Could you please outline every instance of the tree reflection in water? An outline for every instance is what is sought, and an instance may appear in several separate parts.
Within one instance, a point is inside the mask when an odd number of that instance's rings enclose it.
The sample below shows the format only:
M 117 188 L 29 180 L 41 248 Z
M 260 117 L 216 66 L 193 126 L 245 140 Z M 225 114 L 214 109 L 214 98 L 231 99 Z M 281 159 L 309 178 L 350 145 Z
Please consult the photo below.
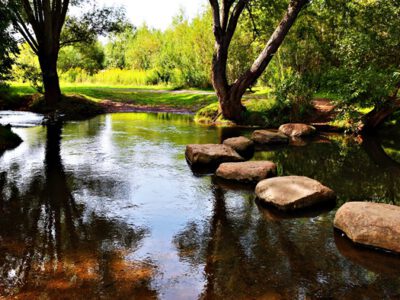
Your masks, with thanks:
M 7 180 L 7 173 L 0 174 L 0 296 L 15 296 L 28 299 L 39 297 L 47 297 L 53 299 L 67 297 L 71 299 L 94 298 L 126 298 L 134 296 L 140 298 L 157 298 L 157 293 L 150 286 L 150 282 L 156 270 L 152 262 L 138 262 L 127 259 L 127 255 L 132 253 L 146 234 L 146 230 L 142 228 L 133 228 L 121 222 L 85 212 L 85 207 L 81 204 L 77 204 L 71 191 L 70 180 L 64 170 L 60 153 L 62 128 L 61 123 L 47 126 L 47 138 L 43 173 L 31 174 L 24 179 L 27 188 L 21 188 L 14 182 Z
M 174 242 L 182 260 L 194 265 L 204 265 L 205 276 L 207 281 L 201 299 L 303 299 L 309 298 L 352 299 L 373 299 L 392 298 L 400 295 L 400 258 L 349 245 L 341 236 L 333 233 L 332 224 L 333 212 L 317 211 L 315 215 L 295 216 L 280 214 L 273 210 L 257 206 L 252 193 L 247 192 L 238 197 L 236 193 L 215 181 L 213 185 L 214 197 L 214 209 L 211 219 L 205 224 L 189 223 L 183 231 L 176 235 Z M 368 266 L 379 266 L 374 269 Z

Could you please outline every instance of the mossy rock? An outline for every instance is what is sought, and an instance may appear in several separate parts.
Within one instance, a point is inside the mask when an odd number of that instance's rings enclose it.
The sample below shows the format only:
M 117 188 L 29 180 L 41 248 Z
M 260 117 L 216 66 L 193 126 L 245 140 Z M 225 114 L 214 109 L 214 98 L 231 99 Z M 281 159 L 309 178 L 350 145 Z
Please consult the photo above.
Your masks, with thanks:
M 217 102 L 209 105 L 199 110 L 196 114 L 194 119 L 196 123 L 203 124 L 210 124 L 215 123 L 215 121 L 218 117 L 219 104 Z
M 13 149 L 20 145 L 22 143 L 22 139 L 16 134 L 12 132 L 11 127 L 10 125 L 4 126 L 0 125 L 0 150 L 1 152 L 7 150 Z
M 243 120 L 240 125 L 250 126 L 271 127 L 277 127 L 281 124 L 287 121 L 287 113 L 283 114 L 277 113 L 277 108 L 266 100 L 263 101 L 259 100 L 250 100 L 242 102 L 246 108 L 246 110 L 243 115 Z M 225 119 L 219 114 L 219 107 L 218 103 L 213 103 L 197 111 L 195 118 L 195 122 L 201 124 L 223 126 L 234 126 L 235 123 Z

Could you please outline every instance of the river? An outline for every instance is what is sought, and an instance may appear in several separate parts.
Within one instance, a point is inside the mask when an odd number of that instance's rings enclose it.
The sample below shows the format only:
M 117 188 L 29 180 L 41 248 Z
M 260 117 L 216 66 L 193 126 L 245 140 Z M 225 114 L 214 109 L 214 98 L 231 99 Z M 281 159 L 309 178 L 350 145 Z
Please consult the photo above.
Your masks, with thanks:
M 337 135 L 324 135 L 305 142 L 300 141 L 285 147 L 259 149 L 253 158 L 271 160 L 277 163 L 280 175 L 304 175 L 318 180 L 338 193 L 337 207 L 294 215 L 285 215 L 258 205 L 252 187 L 218 181 L 212 175 L 193 173 L 185 161 L 185 145 L 193 143 L 220 143 L 223 139 L 241 134 L 250 135 L 249 129 L 215 128 L 196 125 L 188 115 L 132 113 L 103 115 L 87 121 L 69 122 L 62 126 L 43 127 L 25 121 L 13 129 L 24 141 L 18 148 L 0 154 L 0 298 L 36 299 L 322 299 L 391 299 L 400 297 L 400 257 L 356 246 L 333 229 L 332 222 L 336 209 L 346 201 L 370 201 L 400 204 L 400 141 L 396 138 L 355 140 Z

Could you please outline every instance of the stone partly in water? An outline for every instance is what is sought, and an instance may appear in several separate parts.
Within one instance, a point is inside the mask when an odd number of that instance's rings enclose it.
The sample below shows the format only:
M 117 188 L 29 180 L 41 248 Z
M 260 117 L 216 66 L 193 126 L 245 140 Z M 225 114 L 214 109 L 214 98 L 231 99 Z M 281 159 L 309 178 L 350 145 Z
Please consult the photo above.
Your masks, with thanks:
M 240 162 L 245 160 L 237 152 L 230 147 L 225 145 L 215 144 L 193 144 L 187 146 L 185 155 L 188 161 L 191 166 L 198 166 L 205 165 L 209 166 L 214 165 L 218 165 L 225 162 Z
M 254 152 L 254 142 L 251 140 L 245 137 L 241 136 L 241 137 L 230 138 L 225 140 L 223 144 L 228 146 L 235 150 L 236 152 L 242 156 L 246 157 L 248 156 L 252 156 Z
M 341 207 L 336 214 L 334 221 L 334 226 L 338 229 L 342 231 L 354 242 L 365 245 L 384 249 L 399 253 L 400 253 L 400 207 L 392 205 L 366 202 L 348 202 Z
M 316 133 L 316 128 L 312 126 L 304 124 L 298 123 L 292 123 L 288 124 L 285 124 L 280 126 L 279 131 L 286 135 L 286 136 L 297 137 L 303 137 L 312 135 Z
M 306 177 L 296 176 L 288 176 L 284 177 L 280 177 L 263 180 L 256 187 L 256 195 L 261 202 L 275 207 L 281 210 L 288 211 L 310 207 L 314 205 L 330 203 L 336 199 L 335 193 L 330 189 L 317 181 Z
M 216 172 L 216 175 L 221 178 L 243 182 L 258 182 L 267 178 L 276 176 L 277 172 L 277 167 L 275 163 L 268 161 L 249 161 L 251 162 L 229 163 L 224 163 L 220 165 Z
M 289 142 L 289 138 L 281 132 L 277 132 L 269 130 L 255 130 L 252 135 L 252 139 L 255 143 L 263 145 L 284 144 L 290 143 Z
M 10 125 L 4 126 L 0 125 L 0 151 L 3 151 L 16 148 L 18 146 L 22 143 L 22 139 L 16 134 L 12 132 L 11 127 Z

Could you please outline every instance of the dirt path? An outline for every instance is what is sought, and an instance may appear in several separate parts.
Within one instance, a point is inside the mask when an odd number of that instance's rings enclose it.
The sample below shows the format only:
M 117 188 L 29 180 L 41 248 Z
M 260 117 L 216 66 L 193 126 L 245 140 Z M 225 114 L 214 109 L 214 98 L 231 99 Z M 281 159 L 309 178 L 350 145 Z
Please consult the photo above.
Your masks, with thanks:
M 164 94 L 174 94 L 178 95 L 181 94 L 200 95 L 215 95 L 215 92 L 211 91 L 193 90 L 184 89 L 182 90 L 165 90 L 147 89 L 124 89 L 124 91 L 128 92 L 145 93 Z
M 107 113 L 130 112 L 160 112 L 175 113 L 194 114 L 193 110 L 182 108 L 176 108 L 166 105 L 159 105 L 155 106 L 147 105 L 140 105 L 122 102 L 113 101 L 109 100 L 103 100 L 99 102 L 105 109 Z M 314 108 L 313 112 L 307 122 L 317 127 L 324 127 L 329 128 L 329 122 L 334 120 L 337 114 L 335 110 L 336 106 L 332 102 L 330 99 L 319 98 L 312 101 Z M 210 93 L 201 91 L 179 90 L 181 91 L 172 91 L 175 93 L 194 93 L 203 94 L 201 93 L 214 94 Z M 159 90 L 151 90 L 151 92 L 158 93 L 169 93 L 169 91 Z
M 313 107 L 314 105 L 314 110 L 312 116 L 310 120 L 310 123 L 317 124 L 326 124 L 332 121 L 333 121 L 337 114 L 335 110 L 336 106 L 333 104 L 331 100 L 322 98 L 319 98 L 312 101 Z
M 148 105 L 138 105 L 127 103 L 108 100 L 104 100 L 99 102 L 100 105 L 104 107 L 107 113 L 138 112 L 162 112 L 173 113 L 188 114 L 192 114 L 193 112 L 187 109 L 177 108 L 172 107 L 165 105 L 150 106 Z

